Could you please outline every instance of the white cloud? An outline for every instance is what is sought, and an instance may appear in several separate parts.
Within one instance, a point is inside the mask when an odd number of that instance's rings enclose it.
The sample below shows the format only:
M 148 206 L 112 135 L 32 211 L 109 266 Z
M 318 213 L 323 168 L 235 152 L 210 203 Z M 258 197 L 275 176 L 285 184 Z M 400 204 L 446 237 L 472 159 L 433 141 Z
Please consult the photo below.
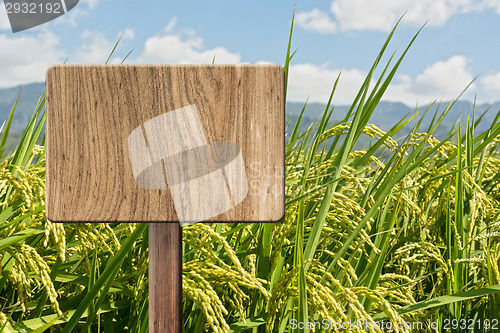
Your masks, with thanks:
M 219 64 L 233 64 L 241 62 L 241 57 L 239 53 L 234 53 L 222 47 L 216 47 L 208 50 L 204 45 L 202 39 L 192 32 L 184 34 L 176 34 L 170 33 L 176 21 L 171 21 L 168 25 L 164 34 L 148 38 L 145 43 L 144 50 L 133 62 L 138 63 L 158 63 L 181 64 L 210 64 L 215 56 L 215 62 Z
M 175 19 L 168 24 L 164 34 L 148 38 L 145 42 L 143 50 L 136 58 L 132 53 L 132 57 L 127 60 L 127 63 L 148 64 L 162 63 L 175 64 L 207 64 L 212 62 L 214 55 L 216 63 L 222 64 L 227 63 L 232 64 L 241 63 L 241 56 L 237 53 L 233 53 L 222 47 L 217 47 L 209 49 L 204 47 L 203 40 L 191 31 L 185 31 L 181 34 L 175 34 L 171 33 Z M 90 63 L 101 64 L 105 62 L 114 46 L 115 42 L 107 39 L 103 34 L 86 30 L 80 36 L 82 42 L 81 46 L 74 52 L 75 56 L 69 58 L 68 63 Z M 123 38 L 126 39 L 133 39 L 136 31 L 132 28 L 128 28 Z M 109 63 L 113 64 L 120 63 L 122 59 L 119 57 L 112 57 Z
M 496 73 L 489 74 L 483 77 L 480 81 L 481 87 L 482 85 L 483 90 L 490 100 L 495 101 L 500 100 L 500 72 L 496 72 Z
M 14 35 L 6 34 L 0 35 L 0 62 L 2 66 L 0 73 L 0 88 L 10 87 L 27 83 L 44 81 L 45 71 L 50 65 L 60 63 L 68 57 L 68 64 L 104 64 L 117 40 L 108 40 L 102 33 L 86 30 L 80 34 L 80 46 L 68 55 L 61 47 L 60 42 L 56 35 L 47 31 L 26 35 Z M 162 35 L 155 36 L 146 40 L 143 52 L 134 59 L 127 61 L 131 63 L 201 63 L 211 63 L 214 56 L 216 57 L 216 63 L 241 63 L 241 56 L 222 47 L 208 48 L 204 46 L 203 40 L 193 32 L 185 31 L 181 34 L 174 34 L 170 32 L 173 28 L 175 20 Z M 135 29 L 128 29 L 124 36 L 125 40 L 135 38 Z M 109 63 L 114 64 L 121 63 L 121 55 L 112 57 Z
M 120 32 L 117 36 L 119 38 L 123 35 L 122 40 L 133 40 L 135 37 L 135 30 L 136 29 L 128 27 L 124 32 Z
M 82 0 L 79 2 L 87 4 L 90 9 L 91 9 L 95 8 L 100 1 L 101 0 Z
M 457 98 L 460 94 L 474 78 L 469 67 L 470 60 L 464 56 L 456 55 L 444 61 L 438 61 L 428 66 L 413 80 L 407 75 L 400 76 L 398 81 L 394 82 L 388 89 L 384 100 L 404 102 L 408 104 L 414 103 L 418 101 L 419 104 L 426 103 L 436 100 L 449 100 Z M 472 93 L 476 86 L 475 82 L 469 87 L 468 92 Z
M 470 60 L 466 56 L 457 55 L 449 58 L 448 60 L 436 62 L 425 68 L 424 72 L 417 76 L 415 83 L 416 89 L 420 92 L 427 94 L 431 94 L 441 91 L 448 96 L 455 95 L 464 89 L 474 78 L 469 67 Z
M 317 9 L 312 9 L 311 11 L 298 13 L 296 19 L 297 24 L 307 30 L 320 32 L 321 33 L 332 33 L 337 31 L 337 24 L 331 20 L 328 14 L 324 13 Z
M 329 14 L 316 9 L 306 12 L 297 13 L 297 24 L 306 29 L 326 33 L 330 33 L 338 31 L 359 30 L 372 30 L 387 31 L 391 29 L 399 18 L 406 12 L 402 22 L 404 24 L 418 27 L 427 22 L 427 26 L 442 26 L 454 15 L 475 11 L 495 10 L 500 15 L 500 1 L 496 0 L 422 0 L 418 1 L 410 0 L 388 0 L 382 1 L 360 0 L 334 0 L 331 4 Z
M 9 37 L 5 35 L 0 35 L 0 62 L 2 66 L 0 73 L 0 88 L 11 87 L 17 85 L 35 82 L 40 82 L 44 81 L 45 72 L 48 67 L 53 64 L 60 63 L 63 53 L 59 48 L 59 40 L 54 34 L 48 33 L 40 33 L 36 35 Z
M 101 33 L 100 33 L 87 30 L 80 34 L 80 37 L 83 41 L 83 43 L 79 49 L 75 51 L 76 56 L 69 59 L 68 63 L 75 64 L 103 64 L 107 59 L 115 44 L 105 38 Z
M 72 9 L 64 15 L 59 17 L 53 21 L 55 25 L 59 25 L 64 24 L 69 25 L 73 27 L 76 27 L 80 18 L 87 16 L 90 12 L 92 10 L 96 7 L 100 0 L 81 0 L 77 6 Z
M 59 17 L 53 21 L 54 25 L 69 25 L 73 27 L 77 27 L 77 22 L 79 18 L 88 14 L 88 12 L 83 10 L 78 6 L 66 13 L 66 14 Z
M 7 13 L 5 7 L 5 6 L 2 1 L 2 3 L 0 5 L 0 31 L 3 30 L 11 30 L 10 24 Z
M 484 0 L 483 2 L 483 6 L 486 8 L 490 8 L 494 10 L 498 14 L 500 14 L 500 1 L 498 0 Z
M 423 72 L 417 75 L 414 79 L 407 75 L 399 75 L 390 85 L 382 99 L 386 101 L 402 102 L 408 105 L 418 104 L 426 104 L 435 100 L 450 100 L 456 98 L 473 79 L 471 71 L 468 67 L 469 61 L 466 57 L 457 55 L 443 61 L 436 62 L 425 68 Z M 288 94 L 288 101 L 305 101 L 308 97 L 310 102 L 327 103 L 331 90 L 340 70 L 329 68 L 325 65 L 321 66 L 310 64 L 300 64 L 291 66 L 289 75 Z M 366 76 L 367 72 L 357 69 L 343 69 L 334 97 L 335 105 L 347 105 L 351 104 Z M 497 89 L 500 94 L 500 74 L 498 74 Z M 469 88 L 471 92 L 475 88 L 474 84 Z
M 298 64 L 290 66 L 289 78 L 287 90 L 287 100 L 292 101 L 304 101 L 325 103 L 328 101 L 334 83 L 340 72 L 338 69 L 329 69 L 326 65 L 320 66 L 312 64 Z M 366 72 L 356 69 L 343 70 L 334 96 L 334 100 L 336 104 L 342 105 L 351 103 L 364 80 L 366 76 Z

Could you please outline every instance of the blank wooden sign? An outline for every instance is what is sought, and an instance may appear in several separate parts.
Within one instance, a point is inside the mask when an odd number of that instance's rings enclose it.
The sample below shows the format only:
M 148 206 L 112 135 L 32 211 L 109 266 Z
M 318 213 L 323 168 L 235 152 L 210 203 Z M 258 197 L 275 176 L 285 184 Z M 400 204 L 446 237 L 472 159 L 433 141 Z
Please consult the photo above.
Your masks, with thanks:
M 239 221 L 254 222 L 269 222 L 281 220 L 284 213 L 284 75 L 282 67 L 275 65 L 143 65 L 58 65 L 50 68 L 46 74 L 47 142 L 46 204 L 48 219 L 55 222 L 192 222 L 206 221 L 229 222 Z

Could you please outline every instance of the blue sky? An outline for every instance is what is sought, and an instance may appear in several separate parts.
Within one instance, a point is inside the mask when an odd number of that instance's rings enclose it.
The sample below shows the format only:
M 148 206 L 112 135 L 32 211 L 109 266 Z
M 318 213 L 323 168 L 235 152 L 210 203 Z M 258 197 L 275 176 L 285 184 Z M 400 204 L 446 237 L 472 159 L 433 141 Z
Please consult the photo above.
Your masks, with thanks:
M 296 21 L 292 46 L 299 48 L 290 71 L 288 100 L 326 102 L 334 80 L 342 68 L 342 73 L 335 101 L 339 104 L 349 104 L 366 74 L 391 28 L 402 14 L 406 13 L 389 47 L 389 51 L 402 51 L 423 23 L 427 24 L 412 47 L 384 99 L 412 105 L 454 98 L 475 77 L 479 75 L 464 98 L 472 100 L 475 94 L 480 102 L 492 102 L 500 99 L 500 0 L 384 0 L 380 1 L 358 0 L 323 0 L 319 1 L 299 1 L 296 6 Z M 47 24 L 16 34 L 11 33 L 4 5 L 0 6 L 0 87 L 9 87 L 27 83 L 43 81 L 45 69 L 52 64 L 61 63 L 67 59 L 69 63 L 103 63 L 122 32 L 127 31 L 111 62 L 118 63 L 130 50 L 135 49 L 125 63 L 210 63 L 215 54 L 216 63 L 272 63 L 283 64 L 295 1 L 245 1 L 223 0 L 175 1 L 81 0 L 78 6 L 67 14 Z

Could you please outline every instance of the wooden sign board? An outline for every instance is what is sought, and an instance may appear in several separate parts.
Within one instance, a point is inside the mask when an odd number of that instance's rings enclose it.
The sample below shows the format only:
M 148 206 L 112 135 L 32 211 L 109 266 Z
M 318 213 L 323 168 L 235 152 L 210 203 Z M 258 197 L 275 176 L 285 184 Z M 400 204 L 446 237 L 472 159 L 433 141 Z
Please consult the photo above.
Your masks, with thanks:
M 48 69 L 46 76 L 47 137 L 46 211 L 48 219 L 57 222 L 195 222 L 203 221 L 224 222 L 267 222 L 278 221 L 284 216 L 284 71 L 278 65 L 58 65 Z

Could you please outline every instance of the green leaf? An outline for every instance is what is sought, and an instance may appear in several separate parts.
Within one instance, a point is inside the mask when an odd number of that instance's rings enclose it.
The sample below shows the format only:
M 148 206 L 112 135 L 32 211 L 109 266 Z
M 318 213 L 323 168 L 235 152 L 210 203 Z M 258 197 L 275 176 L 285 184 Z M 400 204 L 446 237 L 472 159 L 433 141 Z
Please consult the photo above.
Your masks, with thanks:
M 245 320 L 245 322 L 241 321 L 234 324 L 230 325 L 230 329 L 228 333 L 238 333 L 247 332 L 249 329 L 258 327 L 265 324 L 267 315 L 265 314 L 261 314 L 261 315 L 248 319 Z
M 399 315 L 409 314 L 415 312 L 424 310 L 449 304 L 473 299 L 486 296 L 500 292 L 500 285 L 493 285 L 487 287 L 456 293 L 452 295 L 442 296 L 420 302 L 410 305 L 395 309 Z M 384 320 L 388 318 L 385 313 L 380 313 L 372 317 L 376 321 Z
M 87 293 L 81 303 L 75 311 L 66 325 L 64 326 L 63 333 L 68 333 L 72 332 L 81 317 L 94 300 L 94 299 L 105 285 L 107 287 L 114 278 L 120 267 L 125 257 L 139 236 L 141 236 L 148 225 L 145 223 L 138 223 L 134 231 L 122 244 L 119 251 L 108 262 L 105 269 L 92 287 Z

